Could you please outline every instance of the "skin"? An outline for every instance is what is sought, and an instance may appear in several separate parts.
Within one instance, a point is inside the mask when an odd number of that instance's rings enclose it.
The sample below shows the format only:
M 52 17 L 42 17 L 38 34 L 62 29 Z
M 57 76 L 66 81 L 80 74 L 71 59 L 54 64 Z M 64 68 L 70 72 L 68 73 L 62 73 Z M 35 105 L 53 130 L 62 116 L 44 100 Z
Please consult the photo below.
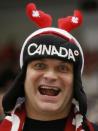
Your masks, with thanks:
M 4 93 L 0 93 L 0 115 L 3 114 L 3 109 L 2 104 L 2 100 Z
M 62 118 L 67 117 L 68 114 L 70 110 L 72 104 L 73 92 L 73 70 L 73 64 L 55 59 L 49 59 L 49 58 L 47 59 L 35 60 L 28 64 L 27 69 L 24 87 L 25 89 L 25 96 L 26 100 L 25 104 L 26 108 L 27 116 L 33 119 L 46 121 L 51 120 L 61 119 Z M 39 87 L 46 88 L 55 88 L 60 89 L 60 93 L 56 96 L 42 95 L 39 91 Z

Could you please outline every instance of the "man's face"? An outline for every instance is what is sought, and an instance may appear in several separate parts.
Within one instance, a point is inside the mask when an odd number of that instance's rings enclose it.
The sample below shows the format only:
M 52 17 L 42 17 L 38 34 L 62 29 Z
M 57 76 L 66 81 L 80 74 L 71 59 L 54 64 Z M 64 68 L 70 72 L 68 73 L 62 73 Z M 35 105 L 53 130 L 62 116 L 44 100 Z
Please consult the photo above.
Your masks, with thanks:
M 31 118 L 35 117 L 37 120 L 37 117 L 39 117 L 38 119 L 41 119 L 41 116 L 47 116 L 51 117 L 60 118 L 65 117 L 68 113 L 70 109 L 73 95 L 73 64 L 62 61 L 55 59 L 42 59 L 40 60 L 35 60 L 28 64 L 27 69 L 25 82 L 24 86 L 25 90 L 26 102 L 26 108 L 28 116 L 33 117 Z

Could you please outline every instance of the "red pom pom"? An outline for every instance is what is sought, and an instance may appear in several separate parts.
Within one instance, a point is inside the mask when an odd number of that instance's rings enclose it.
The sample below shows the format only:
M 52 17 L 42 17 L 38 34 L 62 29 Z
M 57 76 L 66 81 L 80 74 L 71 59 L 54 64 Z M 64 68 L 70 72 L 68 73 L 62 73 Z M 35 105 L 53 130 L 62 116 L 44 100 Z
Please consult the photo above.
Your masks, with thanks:
M 74 13 L 74 15 L 73 16 L 69 16 L 65 18 L 62 18 L 58 19 L 58 27 L 62 29 L 67 30 L 69 32 L 75 28 L 76 28 L 81 25 L 83 17 L 82 18 L 82 14 L 79 10 L 75 10 Z
M 40 10 L 37 10 L 35 4 L 31 3 L 29 3 L 28 5 L 27 3 L 26 9 L 26 13 L 29 19 L 34 22 L 40 27 L 42 28 L 51 26 L 52 24 L 52 17 L 48 14 L 47 14 Z

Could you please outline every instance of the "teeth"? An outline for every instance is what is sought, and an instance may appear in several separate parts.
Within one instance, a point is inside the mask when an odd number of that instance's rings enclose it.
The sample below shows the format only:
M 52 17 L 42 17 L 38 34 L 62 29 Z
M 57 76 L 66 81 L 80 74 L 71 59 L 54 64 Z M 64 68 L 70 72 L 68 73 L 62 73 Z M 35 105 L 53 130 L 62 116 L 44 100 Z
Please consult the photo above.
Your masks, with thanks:
M 40 94 L 44 95 L 53 96 L 57 96 L 60 92 L 61 90 L 57 87 L 53 87 L 55 86 L 51 87 L 53 86 L 40 86 L 39 89 Z
M 56 91 L 61 90 L 57 87 L 47 86 L 42 86 L 39 88 L 48 89 L 52 89 Z

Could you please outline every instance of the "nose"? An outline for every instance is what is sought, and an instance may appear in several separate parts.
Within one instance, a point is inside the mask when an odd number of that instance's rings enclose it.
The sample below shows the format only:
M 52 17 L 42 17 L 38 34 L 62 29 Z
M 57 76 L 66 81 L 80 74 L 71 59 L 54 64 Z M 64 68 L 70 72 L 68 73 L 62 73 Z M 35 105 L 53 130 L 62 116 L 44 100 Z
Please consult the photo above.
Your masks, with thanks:
M 58 77 L 56 72 L 53 70 L 49 70 L 45 72 L 43 78 L 44 76 L 44 78 L 47 82 L 51 82 L 56 81 Z

